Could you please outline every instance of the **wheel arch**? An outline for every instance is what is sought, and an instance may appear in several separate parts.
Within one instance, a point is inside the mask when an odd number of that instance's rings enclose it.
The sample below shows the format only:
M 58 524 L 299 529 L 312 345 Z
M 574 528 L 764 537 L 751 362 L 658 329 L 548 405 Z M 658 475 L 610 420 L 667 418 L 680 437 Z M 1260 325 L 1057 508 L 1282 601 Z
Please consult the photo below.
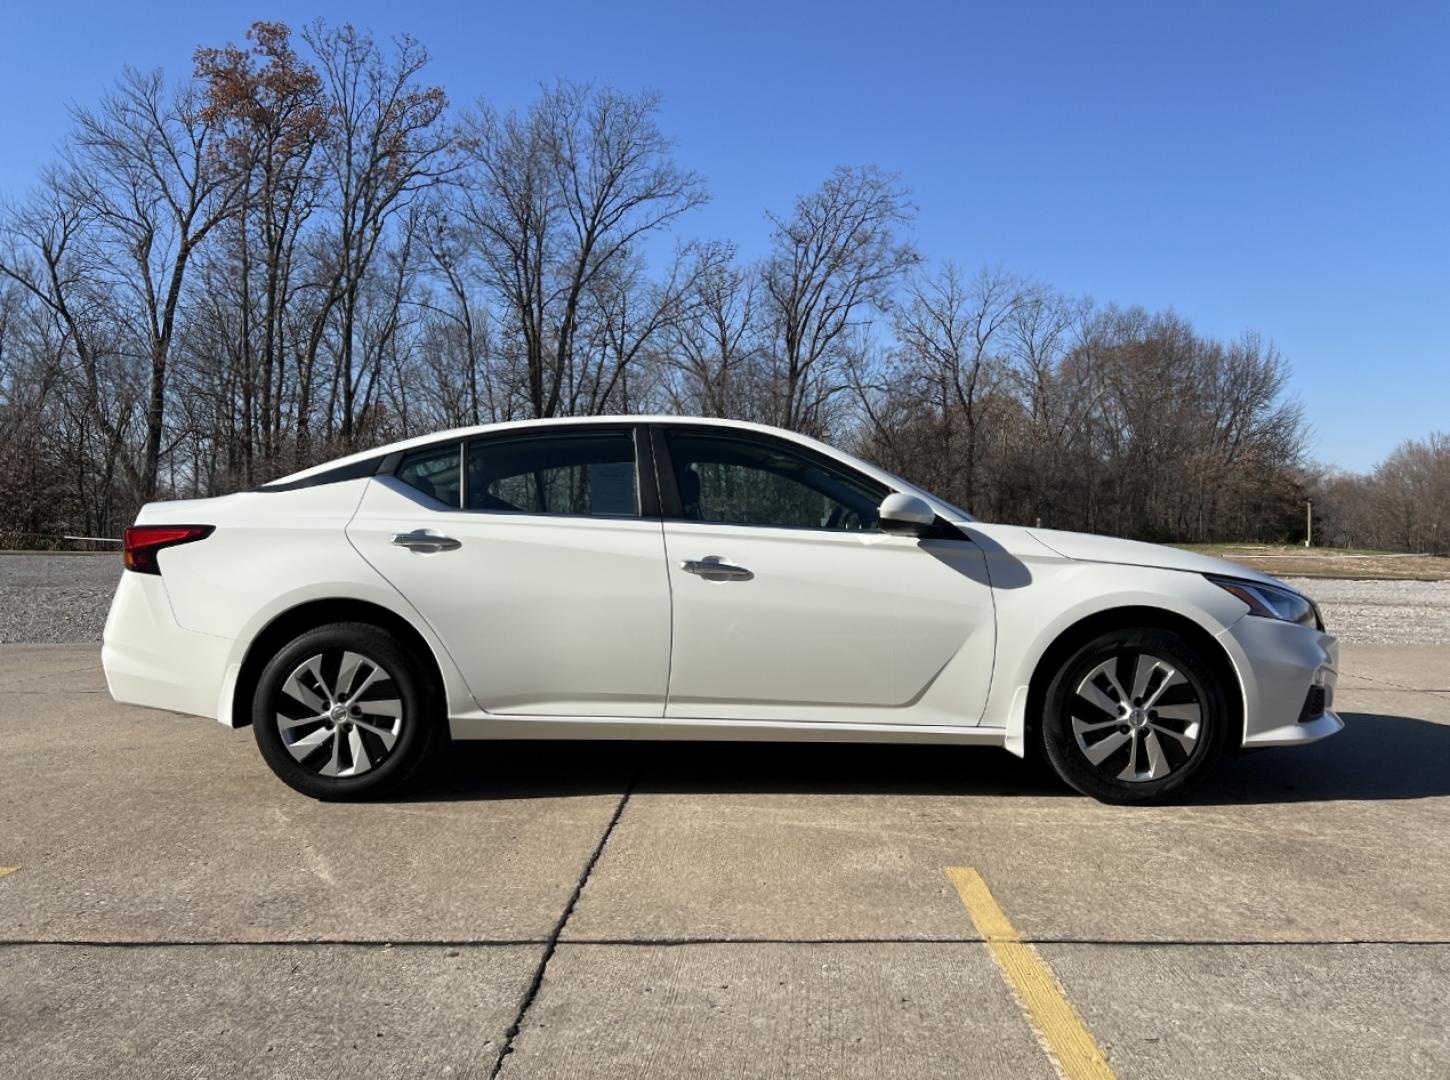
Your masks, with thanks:
M 1231 750 L 1242 745 L 1245 727 L 1245 693 L 1236 666 L 1220 641 L 1204 627 L 1187 616 L 1167 609 L 1145 605 L 1129 605 L 1101 610 L 1085 616 L 1062 630 L 1039 656 L 1028 684 L 1025 724 L 1029 736 L 1035 736 L 1049 684 L 1060 665 L 1074 649 L 1097 636 L 1118 629 L 1143 628 L 1168 630 L 1179 634 L 1196 646 L 1221 677 L 1230 712 L 1230 726 L 1224 742 L 1225 748 Z M 1035 737 L 1026 740 L 1028 746 L 1035 745 Z
M 276 615 L 258 631 L 247 646 L 231 694 L 229 721 L 233 728 L 251 726 L 251 699 L 256 683 L 267 663 L 281 646 L 310 629 L 335 622 L 361 622 L 377 626 L 407 645 L 421 660 L 441 700 L 447 701 L 448 688 L 439 659 L 426 638 L 409 620 L 392 610 L 374 602 L 352 598 L 338 597 L 307 600 Z

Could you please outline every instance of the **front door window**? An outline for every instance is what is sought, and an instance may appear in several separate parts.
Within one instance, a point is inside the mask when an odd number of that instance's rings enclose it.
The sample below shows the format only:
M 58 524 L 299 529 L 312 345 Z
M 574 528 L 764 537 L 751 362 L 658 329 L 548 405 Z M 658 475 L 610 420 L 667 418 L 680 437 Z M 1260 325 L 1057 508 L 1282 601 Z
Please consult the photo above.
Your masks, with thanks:
M 845 531 L 875 530 L 877 509 L 888 488 L 856 473 L 772 441 L 672 430 L 666 435 L 684 519 L 724 524 Z

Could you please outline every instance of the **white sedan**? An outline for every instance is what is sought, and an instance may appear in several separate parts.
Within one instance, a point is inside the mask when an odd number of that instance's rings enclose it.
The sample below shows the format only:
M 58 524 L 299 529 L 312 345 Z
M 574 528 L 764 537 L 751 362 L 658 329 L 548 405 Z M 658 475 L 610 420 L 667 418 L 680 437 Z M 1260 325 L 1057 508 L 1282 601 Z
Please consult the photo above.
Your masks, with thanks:
M 375 796 L 403 783 L 442 739 L 723 739 L 978 744 L 1042 754 L 1068 785 L 1105 801 L 1139 803 L 1175 796 L 1200 777 L 1223 749 L 1307 744 L 1343 728 L 1332 708 L 1338 652 L 1312 601 L 1269 576 L 1181 550 L 1089 535 L 979 522 L 941 499 L 843 452 L 794 433 L 738 422 L 669 417 L 619 417 L 507 423 L 436 434 L 348 457 L 236 495 L 147 504 L 125 538 L 125 568 L 104 630 L 103 667 L 116 701 L 211 717 L 233 728 L 252 726 L 263 757 L 286 785 L 323 800 Z

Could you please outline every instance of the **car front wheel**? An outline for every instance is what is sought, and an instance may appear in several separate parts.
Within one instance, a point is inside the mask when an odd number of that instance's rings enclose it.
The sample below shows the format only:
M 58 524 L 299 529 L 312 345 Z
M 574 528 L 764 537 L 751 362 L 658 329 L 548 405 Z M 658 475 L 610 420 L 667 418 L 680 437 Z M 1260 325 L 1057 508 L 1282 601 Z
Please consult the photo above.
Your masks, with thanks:
M 420 660 L 381 628 L 363 623 L 334 623 L 305 632 L 281 648 L 266 665 L 254 690 L 252 716 L 255 736 L 264 759 L 280 779 L 299 792 L 323 800 L 369 799 L 397 789 L 412 776 L 434 743 L 441 721 L 437 694 Z
M 1145 803 L 1167 800 L 1197 781 L 1220 753 L 1228 726 L 1227 695 L 1219 673 L 1184 636 L 1167 630 L 1144 628 L 1112 630 L 1081 645 L 1061 663 L 1046 691 L 1039 730 L 1041 750 L 1060 777 L 1076 790 L 1111 803 Z

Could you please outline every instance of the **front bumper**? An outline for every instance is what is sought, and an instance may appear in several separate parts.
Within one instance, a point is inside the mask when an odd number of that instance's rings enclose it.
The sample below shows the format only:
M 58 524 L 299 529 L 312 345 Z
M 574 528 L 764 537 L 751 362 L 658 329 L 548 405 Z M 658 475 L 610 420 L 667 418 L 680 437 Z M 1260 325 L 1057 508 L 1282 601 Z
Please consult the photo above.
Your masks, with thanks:
M 1333 708 L 1339 661 L 1338 639 L 1319 630 L 1276 620 L 1246 615 L 1220 634 L 1220 639 L 1238 671 L 1245 704 L 1243 747 L 1289 746 L 1313 742 L 1341 731 L 1345 725 Z M 1305 702 L 1315 686 L 1322 687 L 1324 707 L 1322 711 L 1305 716 Z
M 231 643 L 228 639 L 184 629 L 175 620 L 161 576 L 123 571 L 109 612 L 103 636 L 102 663 L 109 690 L 115 701 L 216 719 Z

